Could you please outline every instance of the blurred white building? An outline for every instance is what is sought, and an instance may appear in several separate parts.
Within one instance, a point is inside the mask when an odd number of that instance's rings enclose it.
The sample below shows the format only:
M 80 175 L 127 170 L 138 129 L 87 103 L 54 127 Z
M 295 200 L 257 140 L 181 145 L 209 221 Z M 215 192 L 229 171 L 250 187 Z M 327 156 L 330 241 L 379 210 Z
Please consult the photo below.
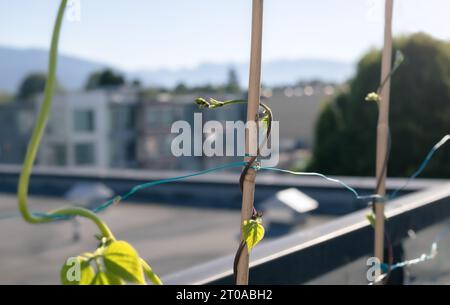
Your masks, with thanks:
M 136 163 L 135 153 L 136 149 L 135 113 L 138 102 L 138 92 L 135 88 L 122 87 L 113 89 L 103 89 L 88 91 L 55 94 L 50 117 L 42 142 L 38 157 L 38 164 L 48 166 L 69 166 L 96 168 L 123 167 L 135 167 Z M 39 97 L 38 102 L 43 100 Z

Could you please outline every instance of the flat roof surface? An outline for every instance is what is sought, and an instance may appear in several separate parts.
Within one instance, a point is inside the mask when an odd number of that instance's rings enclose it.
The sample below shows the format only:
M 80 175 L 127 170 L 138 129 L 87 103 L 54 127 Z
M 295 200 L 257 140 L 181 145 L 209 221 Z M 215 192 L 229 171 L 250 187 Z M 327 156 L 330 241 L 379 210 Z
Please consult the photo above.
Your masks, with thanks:
M 239 211 L 216 209 L 170 206 L 159 204 L 131 203 L 127 202 L 110 208 L 101 214 L 117 238 L 125 240 L 131 243 L 159 275 L 163 276 L 234 252 L 238 244 Z M 17 213 L 17 203 L 14 195 L 0 193 L 0 279 L 0 284 L 59 284 L 59 272 L 64 260 L 68 257 L 95 250 L 97 242 L 93 235 L 99 231 L 88 221 L 80 218 L 78 226 L 74 220 L 54 223 L 32 225 L 23 221 Z M 408 268 L 412 284 L 441 284 L 450 283 L 450 262 L 447 258 L 450 251 L 450 235 L 439 243 L 437 259 Z M 326 274 L 311 282 L 318 284 L 365 284 L 365 257 Z M 443 230 L 450 230 L 450 219 L 417 234 L 404 242 L 406 259 L 415 258 L 429 251 L 434 237 Z M 30 198 L 30 206 L 33 211 L 45 211 L 70 204 L 62 199 L 35 196 Z M 305 224 L 297 226 L 294 230 L 316 226 L 334 217 L 310 215 Z M 81 238 L 77 241 L 73 240 L 75 229 L 79 228 Z M 1 218 L 1 216 L 16 215 L 15 217 Z
M 127 202 L 110 208 L 99 215 L 106 222 L 117 238 L 130 242 L 159 275 L 165 275 L 234 252 L 238 245 L 240 211 L 216 209 L 166 206 L 162 204 L 131 203 Z M 0 194 L 0 216 L 16 214 L 16 217 L 0 219 L 0 284 L 58 284 L 60 268 L 67 257 L 96 250 L 97 241 L 93 236 L 99 231 L 86 219 L 78 219 L 78 225 L 72 220 L 46 224 L 28 224 L 17 215 L 17 200 L 13 194 Z M 32 196 L 30 200 L 31 211 L 41 212 L 70 204 L 62 199 Z M 330 218 L 325 216 L 311 216 L 303 227 L 320 224 Z M 81 235 L 80 240 L 74 242 L 74 232 L 78 226 Z

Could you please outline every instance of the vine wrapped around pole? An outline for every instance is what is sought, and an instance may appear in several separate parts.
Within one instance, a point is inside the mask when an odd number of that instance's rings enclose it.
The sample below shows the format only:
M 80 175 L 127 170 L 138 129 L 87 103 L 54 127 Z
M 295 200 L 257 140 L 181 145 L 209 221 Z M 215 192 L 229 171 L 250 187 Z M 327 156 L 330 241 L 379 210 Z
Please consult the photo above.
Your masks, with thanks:
M 256 128 L 247 128 L 253 124 L 257 125 L 256 120 L 260 103 L 261 69 L 262 37 L 263 9 L 263 0 L 253 0 L 252 9 L 251 49 L 250 62 L 249 83 L 247 113 L 247 124 L 245 150 L 247 162 L 252 161 L 252 155 L 257 154 L 258 148 L 258 136 Z M 242 224 L 250 220 L 253 214 L 254 191 L 255 187 L 256 170 L 249 167 L 242 182 L 243 190 L 241 216 L 241 243 L 244 236 Z M 248 284 L 249 263 L 249 253 L 246 246 L 242 251 L 237 267 L 236 284 L 240 285 L 244 285 Z
M 388 149 L 389 131 L 389 107 L 390 85 L 390 79 L 392 55 L 392 26 L 393 0 L 386 0 L 385 5 L 384 45 L 382 56 L 381 79 L 382 84 L 377 131 L 376 166 L 377 194 L 384 198 L 386 191 L 386 187 L 387 165 L 385 161 Z M 374 206 L 375 212 L 375 227 L 374 250 L 374 254 L 383 264 L 384 258 L 384 202 L 377 201 Z

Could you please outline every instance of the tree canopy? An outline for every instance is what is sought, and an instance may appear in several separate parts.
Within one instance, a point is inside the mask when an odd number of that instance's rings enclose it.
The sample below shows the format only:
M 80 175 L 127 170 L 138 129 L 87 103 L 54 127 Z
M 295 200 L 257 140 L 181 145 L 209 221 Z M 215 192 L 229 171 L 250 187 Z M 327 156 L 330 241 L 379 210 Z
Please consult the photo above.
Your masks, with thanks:
M 45 87 L 46 80 L 47 78 L 45 74 L 39 73 L 33 73 L 25 77 L 20 85 L 18 90 L 17 97 L 20 99 L 28 99 L 34 96 L 35 95 L 43 92 Z
M 238 93 L 241 91 L 238 78 L 237 73 L 234 69 L 230 68 L 228 72 L 228 77 L 227 82 L 225 85 L 225 91 L 229 93 Z
M 86 89 L 90 90 L 100 88 L 121 86 L 125 84 L 125 79 L 121 74 L 117 73 L 110 69 L 106 69 L 92 73 L 89 77 L 86 85 Z
M 446 134 L 450 133 L 450 43 L 435 39 L 425 34 L 420 33 L 396 39 L 393 49 L 400 50 L 404 54 L 405 60 L 391 79 L 390 110 L 390 128 L 392 143 L 388 171 L 389 176 L 409 176 L 416 170 L 432 146 Z M 356 75 L 349 83 L 349 89 L 339 95 L 323 109 L 316 126 L 316 142 L 312 161 L 308 169 L 324 172 L 328 174 L 373 176 L 375 172 L 375 149 L 378 108 L 375 102 L 365 102 L 366 94 L 377 90 L 380 80 L 381 51 L 372 49 L 358 62 Z M 443 147 L 441 151 L 437 152 L 422 175 L 430 177 L 450 177 L 450 147 Z

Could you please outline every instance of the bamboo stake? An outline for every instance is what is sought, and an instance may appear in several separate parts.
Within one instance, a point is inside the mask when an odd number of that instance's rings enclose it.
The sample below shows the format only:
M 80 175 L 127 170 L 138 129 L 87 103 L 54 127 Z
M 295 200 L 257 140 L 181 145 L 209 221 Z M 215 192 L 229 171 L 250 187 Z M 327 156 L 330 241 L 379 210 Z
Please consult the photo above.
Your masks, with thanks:
M 251 122 L 255 122 L 259 107 L 260 101 L 261 71 L 262 35 L 263 9 L 263 0 L 253 0 L 252 11 L 251 45 L 249 83 L 247 113 L 247 123 Z M 243 237 L 242 230 L 243 221 L 251 218 L 253 211 L 254 194 L 255 186 L 256 171 L 250 167 L 245 177 L 243 184 L 243 191 L 241 215 L 241 242 Z M 249 254 L 246 246 L 244 247 L 237 268 L 236 285 L 248 285 L 249 261 Z M 246 160 L 250 160 L 248 156 L 257 152 L 257 139 L 258 137 L 257 130 L 246 128 L 246 142 L 245 144 Z
M 390 78 L 387 77 L 391 73 L 392 43 L 392 26 L 393 0 L 385 0 L 385 17 L 384 40 L 384 46 L 382 56 L 381 78 L 381 82 L 387 78 L 386 83 L 382 86 L 377 131 L 377 142 L 376 165 L 376 171 L 377 181 L 380 181 L 380 185 L 378 191 L 378 195 L 385 196 L 386 192 L 385 183 L 386 185 L 387 164 L 385 165 L 385 159 L 387 155 L 389 130 L 389 108 L 390 86 Z M 382 263 L 384 260 L 384 204 L 379 202 L 375 204 L 375 233 L 374 254 Z M 386 169 L 382 168 L 386 165 Z

